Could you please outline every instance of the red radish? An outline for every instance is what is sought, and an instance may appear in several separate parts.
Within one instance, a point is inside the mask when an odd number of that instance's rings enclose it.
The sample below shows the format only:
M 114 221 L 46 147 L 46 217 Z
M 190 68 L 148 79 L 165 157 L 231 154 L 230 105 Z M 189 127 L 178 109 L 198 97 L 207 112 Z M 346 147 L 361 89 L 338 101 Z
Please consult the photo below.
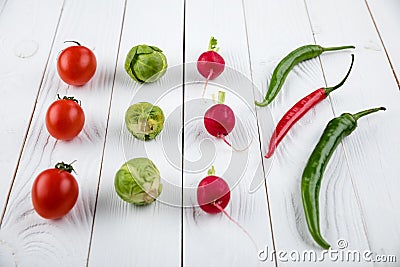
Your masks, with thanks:
M 248 145 L 242 149 L 238 149 L 234 147 L 227 141 L 225 137 L 232 131 L 235 125 L 235 117 L 234 113 L 230 107 L 224 104 L 225 98 L 225 93 L 219 90 L 218 95 L 218 104 L 211 107 L 207 110 L 204 116 L 204 125 L 208 133 L 215 137 L 222 139 L 225 143 L 231 147 L 234 151 L 241 152 L 249 148 L 253 140 L 252 138 Z
M 221 178 L 215 175 L 214 165 L 208 172 L 208 176 L 206 177 L 199 183 L 197 191 L 197 199 L 201 209 L 208 213 L 215 214 L 220 212 L 228 205 L 230 198 L 230 190 L 228 184 Z
M 224 70 L 225 62 L 221 55 L 218 54 L 217 41 L 214 37 L 211 37 L 209 43 L 208 51 L 202 53 L 198 59 L 197 64 L 197 68 L 199 72 L 202 76 L 206 78 L 206 80 L 202 95 L 204 98 L 205 91 L 209 80 L 212 80 L 218 77 Z
M 257 246 L 254 240 L 248 232 L 224 210 L 228 204 L 230 200 L 230 189 L 228 185 L 225 180 L 215 175 L 215 170 L 213 165 L 209 171 L 208 169 L 208 176 L 202 179 L 199 184 L 197 190 L 197 200 L 199 205 L 201 209 L 207 213 L 212 214 L 216 214 L 222 212 L 225 216 L 242 230 L 249 238 L 257 250 Z
M 218 93 L 218 104 L 214 105 L 207 110 L 204 116 L 204 125 L 208 133 L 215 137 L 220 138 L 227 144 L 232 147 L 232 146 L 225 138 L 233 129 L 235 125 L 235 116 L 231 108 L 223 103 L 225 98 L 225 93 L 220 91 Z

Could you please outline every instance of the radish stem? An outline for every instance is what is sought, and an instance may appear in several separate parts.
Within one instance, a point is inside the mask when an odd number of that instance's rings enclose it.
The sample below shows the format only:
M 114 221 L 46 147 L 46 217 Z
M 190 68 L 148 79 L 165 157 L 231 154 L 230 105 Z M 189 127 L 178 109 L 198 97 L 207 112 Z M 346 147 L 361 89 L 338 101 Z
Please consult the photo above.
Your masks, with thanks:
M 218 103 L 220 104 L 224 104 L 225 100 L 225 92 L 222 91 L 218 91 Z
M 255 241 L 245 228 L 242 226 L 227 213 L 220 205 L 215 202 L 212 204 L 217 208 L 232 222 L 242 230 L 251 241 L 257 251 L 257 245 Z
M 207 174 L 209 175 L 207 176 L 211 176 L 215 175 L 215 169 L 213 164 L 212 167 L 209 169 Z
M 236 152 L 242 152 L 246 150 L 251 146 L 253 139 L 253 137 L 250 142 L 245 148 L 239 149 L 233 146 L 231 146 L 233 145 L 228 142 L 230 141 L 227 141 L 224 135 L 222 135 L 218 137 L 220 138 L 229 146 Z
M 206 88 L 208 84 L 209 80 L 211 77 L 213 73 L 213 69 L 211 69 L 207 78 L 206 79 L 206 80 L 202 94 L 202 98 L 204 98 L 204 93 L 205 95 Z
M 222 135 L 218 138 L 220 138 L 229 146 L 233 148 L 231 144 L 226 140 L 224 135 Z
M 208 51 L 213 51 L 217 52 L 219 51 L 219 47 L 215 47 L 217 46 L 217 39 L 215 39 L 212 35 L 210 38 L 208 49 Z

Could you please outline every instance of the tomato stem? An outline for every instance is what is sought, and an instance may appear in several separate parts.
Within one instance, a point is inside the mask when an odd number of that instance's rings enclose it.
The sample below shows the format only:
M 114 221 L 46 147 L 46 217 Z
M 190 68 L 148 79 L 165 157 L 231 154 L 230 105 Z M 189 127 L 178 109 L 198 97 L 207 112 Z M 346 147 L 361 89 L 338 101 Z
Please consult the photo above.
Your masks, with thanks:
M 72 164 L 76 162 L 76 160 L 72 161 L 72 162 L 68 164 L 63 162 L 62 160 L 62 162 L 58 162 L 55 166 L 55 168 L 61 171 L 65 171 L 69 173 L 71 173 L 73 171 L 75 174 L 76 172 L 73 167 Z
M 72 96 L 68 97 L 69 96 L 63 96 L 63 97 L 62 99 L 58 93 L 57 95 L 58 99 L 61 100 L 61 99 L 66 100 L 70 100 L 75 102 L 81 106 L 81 102 L 82 101 L 78 100 Z
M 79 42 L 75 41 L 67 40 L 68 41 L 64 41 L 64 43 L 68 43 L 69 42 L 77 44 L 78 46 L 82 46 L 81 45 Z

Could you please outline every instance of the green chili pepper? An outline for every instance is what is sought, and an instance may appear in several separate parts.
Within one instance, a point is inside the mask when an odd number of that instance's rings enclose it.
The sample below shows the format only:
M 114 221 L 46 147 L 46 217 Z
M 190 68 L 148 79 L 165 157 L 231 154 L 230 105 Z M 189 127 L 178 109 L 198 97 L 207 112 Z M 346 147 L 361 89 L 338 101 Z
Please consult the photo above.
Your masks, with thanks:
M 273 101 L 279 92 L 284 83 L 287 76 L 294 66 L 303 61 L 314 58 L 320 55 L 324 52 L 329 51 L 342 50 L 344 49 L 355 48 L 354 46 L 350 46 L 330 47 L 325 48 L 318 45 L 306 45 L 296 49 L 290 53 L 280 61 L 274 70 L 269 84 L 268 90 L 262 102 L 255 101 L 255 105 L 262 107 L 266 106 Z
M 383 107 L 376 108 L 367 110 L 354 114 L 345 113 L 331 120 L 327 125 L 319 141 L 310 156 L 303 172 L 301 185 L 302 201 L 308 228 L 314 240 L 324 249 L 329 249 L 330 245 L 325 241 L 320 232 L 319 215 L 319 194 L 323 173 L 334 151 L 343 138 L 351 134 L 357 128 L 357 120 L 362 117 L 371 113 L 387 109 Z

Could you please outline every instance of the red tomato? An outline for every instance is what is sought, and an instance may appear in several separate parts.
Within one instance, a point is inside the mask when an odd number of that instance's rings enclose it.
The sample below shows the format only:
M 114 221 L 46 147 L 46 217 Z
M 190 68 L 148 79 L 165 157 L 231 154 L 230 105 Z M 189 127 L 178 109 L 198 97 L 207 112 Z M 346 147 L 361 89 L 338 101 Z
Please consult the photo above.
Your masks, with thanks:
M 78 184 L 73 175 L 67 169 L 62 167 L 62 166 L 71 166 L 60 162 L 55 168 L 45 170 L 38 175 L 33 184 L 31 193 L 33 206 L 37 213 L 42 217 L 48 219 L 55 219 L 60 218 L 69 212 L 75 204 L 78 198 L 79 190 Z M 60 164 L 62 164 L 61 167 L 56 167 Z
M 76 86 L 80 86 L 85 84 L 92 78 L 95 73 L 97 65 L 96 57 L 92 51 L 86 47 L 81 45 L 77 42 L 78 46 L 71 46 L 63 50 L 60 54 L 57 61 L 57 70 L 61 78 L 65 83 Z
M 46 127 L 50 135 L 57 139 L 62 140 L 71 140 L 80 133 L 84 125 L 85 120 L 85 116 L 83 111 L 81 107 L 74 98 L 63 97 L 65 98 L 60 99 L 52 103 L 48 109 L 46 115 Z

